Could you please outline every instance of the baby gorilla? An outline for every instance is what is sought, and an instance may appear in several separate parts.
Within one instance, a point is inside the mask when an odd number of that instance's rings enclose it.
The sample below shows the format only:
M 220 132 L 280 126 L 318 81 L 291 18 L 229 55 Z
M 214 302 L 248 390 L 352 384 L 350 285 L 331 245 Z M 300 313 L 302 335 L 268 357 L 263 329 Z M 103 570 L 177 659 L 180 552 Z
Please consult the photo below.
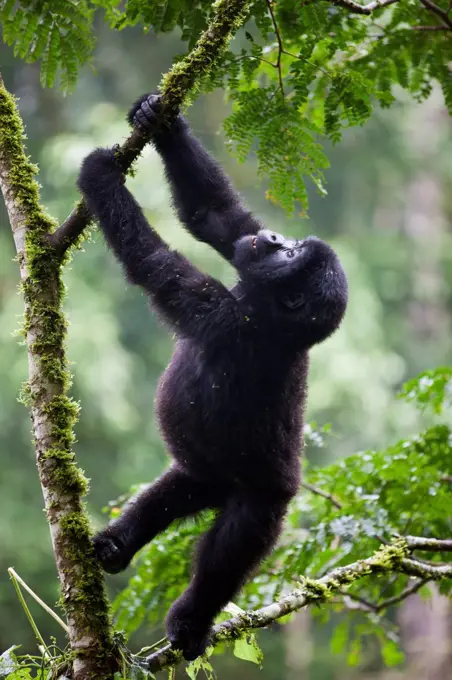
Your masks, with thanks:
M 337 256 L 327 244 L 314 237 L 294 241 L 264 228 L 244 206 L 218 165 L 193 136 L 185 119 L 179 115 L 170 127 L 161 124 L 159 97 L 145 94 L 132 108 L 128 120 L 149 136 L 162 158 L 180 219 L 194 237 L 211 245 L 238 270 L 238 282 L 229 290 L 215 279 L 202 273 L 183 256 L 169 247 L 146 221 L 141 210 L 124 184 L 124 177 L 115 160 L 114 150 L 95 150 L 84 161 L 78 183 L 108 242 L 132 283 L 140 285 L 149 296 L 153 306 L 177 337 L 174 354 L 160 381 L 156 402 L 158 424 L 174 462 L 164 474 L 127 504 L 123 513 L 94 538 L 95 550 L 106 572 L 115 573 L 125 569 L 136 552 L 174 521 L 213 507 L 217 512 L 216 521 L 199 543 L 191 583 L 167 614 L 166 626 L 169 640 L 190 661 L 205 651 L 214 617 L 231 600 L 278 539 L 289 500 L 296 494 L 299 485 L 302 436 L 302 411 L 305 402 L 309 347 L 326 339 L 339 327 L 347 305 L 347 280 Z

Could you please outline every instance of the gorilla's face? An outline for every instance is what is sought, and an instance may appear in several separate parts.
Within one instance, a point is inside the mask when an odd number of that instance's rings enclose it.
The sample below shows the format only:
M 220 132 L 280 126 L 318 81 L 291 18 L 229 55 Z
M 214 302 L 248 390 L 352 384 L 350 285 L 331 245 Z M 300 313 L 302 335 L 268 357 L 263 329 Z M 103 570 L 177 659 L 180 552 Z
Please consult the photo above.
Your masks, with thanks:
M 337 256 L 330 246 L 318 238 L 311 236 L 299 241 L 287 239 L 278 233 L 263 229 L 255 235 L 247 236 L 237 241 L 233 263 L 238 271 L 241 279 L 246 288 L 265 291 L 265 297 L 274 299 L 276 305 L 287 318 L 287 314 L 311 339 L 312 344 L 323 339 L 336 330 L 345 312 L 347 301 L 347 279 Z
M 288 276 L 299 268 L 305 250 L 307 241 L 299 241 L 286 239 L 283 235 L 262 228 L 256 235 L 248 235 L 239 240 L 236 244 L 234 263 L 240 274 L 246 278 L 265 281 Z
M 270 284 L 278 284 L 292 286 L 302 287 L 311 282 L 313 278 L 317 278 L 320 272 L 331 272 L 340 268 L 339 261 L 333 249 L 323 241 L 313 236 L 300 240 L 287 239 L 282 235 L 266 229 L 262 229 L 255 235 L 248 235 L 237 241 L 233 263 L 243 279 Z

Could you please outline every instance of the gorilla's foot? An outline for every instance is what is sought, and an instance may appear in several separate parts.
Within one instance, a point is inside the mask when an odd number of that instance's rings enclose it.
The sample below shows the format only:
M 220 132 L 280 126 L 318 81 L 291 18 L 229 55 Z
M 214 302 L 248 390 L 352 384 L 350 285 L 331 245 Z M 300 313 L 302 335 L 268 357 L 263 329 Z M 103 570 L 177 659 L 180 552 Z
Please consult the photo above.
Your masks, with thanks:
M 201 616 L 192 608 L 192 604 L 188 598 L 183 594 L 172 606 L 167 616 L 166 623 L 166 629 L 169 640 L 174 648 L 182 651 L 183 657 L 188 661 L 192 661 L 204 653 L 209 643 L 210 637 L 211 620 Z

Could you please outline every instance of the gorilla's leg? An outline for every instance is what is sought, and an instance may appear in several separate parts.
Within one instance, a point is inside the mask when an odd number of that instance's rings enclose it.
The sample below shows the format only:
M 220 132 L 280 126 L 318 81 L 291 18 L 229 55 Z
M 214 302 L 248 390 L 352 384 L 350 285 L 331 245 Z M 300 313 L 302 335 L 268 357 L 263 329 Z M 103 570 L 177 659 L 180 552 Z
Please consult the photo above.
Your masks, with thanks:
M 148 486 L 128 502 L 119 518 L 115 519 L 103 530 L 96 535 L 93 540 L 95 551 L 105 571 L 109 573 L 118 573 L 127 567 L 135 553 L 158 534 L 168 527 L 172 521 L 194 514 L 208 507 L 216 507 L 220 505 L 221 491 L 210 485 L 195 480 L 175 464 L 153 483 Z
M 193 579 L 189 587 L 172 606 L 166 620 L 167 633 L 172 644 L 183 651 L 185 659 L 192 660 L 204 652 L 208 642 L 209 630 L 214 618 L 220 611 L 237 593 L 250 573 L 274 546 L 280 532 L 287 504 L 283 501 L 273 504 L 268 500 L 244 497 L 230 499 L 210 530 L 200 541 Z

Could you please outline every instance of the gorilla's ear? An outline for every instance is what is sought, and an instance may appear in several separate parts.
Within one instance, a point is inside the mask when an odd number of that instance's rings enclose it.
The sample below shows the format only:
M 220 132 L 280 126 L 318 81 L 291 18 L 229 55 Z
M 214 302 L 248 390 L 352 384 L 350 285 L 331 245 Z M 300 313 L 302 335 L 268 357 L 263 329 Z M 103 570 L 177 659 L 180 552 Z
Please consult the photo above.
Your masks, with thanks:
M 281 301 L 284 307 L 290 310 L 295 310 L 302 306 L 304 302 L 304 297 L 303 293 L 299 293 L 291 295 L 284 296 Z

